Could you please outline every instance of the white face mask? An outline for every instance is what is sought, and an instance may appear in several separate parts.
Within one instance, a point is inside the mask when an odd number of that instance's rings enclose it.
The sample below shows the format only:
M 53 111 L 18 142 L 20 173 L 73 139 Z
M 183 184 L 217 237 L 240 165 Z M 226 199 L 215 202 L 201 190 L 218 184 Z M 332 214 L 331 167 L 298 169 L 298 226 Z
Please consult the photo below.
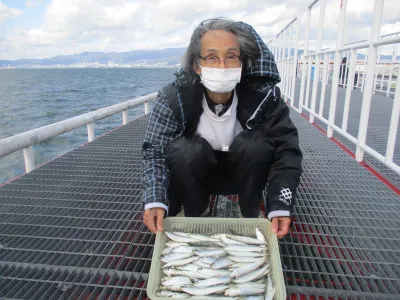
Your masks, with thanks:
M 227 68 L 223 69 L 217 68 L 201 67 L 200 65 L 201 71 L 201 83 L 209 90 L 216 93 L 224 93 L 231 92 L 236 86 L 240 81 L 241 77 L 242 67 L 238 68 Z

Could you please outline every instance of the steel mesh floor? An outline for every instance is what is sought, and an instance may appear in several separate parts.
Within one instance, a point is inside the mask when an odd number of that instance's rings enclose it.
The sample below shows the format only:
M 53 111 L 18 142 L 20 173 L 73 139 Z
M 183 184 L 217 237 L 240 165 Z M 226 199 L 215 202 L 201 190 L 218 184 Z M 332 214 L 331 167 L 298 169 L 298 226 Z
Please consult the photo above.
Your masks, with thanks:
M 141 189 L 141 143 L 147 118 L 141 118 L 59 158 L 0 188 L 0 298 L 25 299 L 146 299 L 145 288 L 151 261 L 154 236 L 147 231 L 142 222 Z M 400 198 L 300 116 L 292 111 L 292 118 L 299 130 L 304 159 L 303 164 L 304 170 L 297 196 L 296 218 L 290 234 L 279 243 L 288 293 L 294 298 L 323 297 L 319 299 L 368 299 L 400 299 Z M 212 197 L 212 215 L 237 216 L 237 206 L 235 197 Z

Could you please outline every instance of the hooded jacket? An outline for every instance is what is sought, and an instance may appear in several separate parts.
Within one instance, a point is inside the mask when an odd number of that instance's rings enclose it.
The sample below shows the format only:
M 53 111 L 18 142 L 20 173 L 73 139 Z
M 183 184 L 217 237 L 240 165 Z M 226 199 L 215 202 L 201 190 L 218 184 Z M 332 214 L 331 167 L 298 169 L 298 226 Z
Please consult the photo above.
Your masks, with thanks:
M 238 98 L 237 117 L 244 131 L 249 130 L 259 130 L 274 147 L 274 152 L 265 154 L 275 156 L 268 175 L 267 198 L 267 212 L 270 218 L 281 215 L 290 215 L 295 201 L 295 195 L 302 169 L 301 164 L 302 156 L 298 142 L 298 131 L 289 117 L 289 109 L 280 96 L 279 88 L 274 85 L 281 80 L 272 54 L 262 40 L 251 26 L 242 22 L 238 23 L 254 36 L 260 49 L 260 54 L 254 61 L 247 63 L 241 82 L 235 87 Z M 161 207 L 168 209 L 168 181 L 169 171 L 166 161 L 166 149 L 172 141 L 183 135 L 188 136 L 195 134 L 203 110 L 202 103 L 204 88 L 198 76 L 191 77 L 181 70 L 176 73 L 176 80 L 160 90 L 148 123 L 142 148 L 143 154 L 143 186 L 144 190 L 143 199 L 144 208 Z

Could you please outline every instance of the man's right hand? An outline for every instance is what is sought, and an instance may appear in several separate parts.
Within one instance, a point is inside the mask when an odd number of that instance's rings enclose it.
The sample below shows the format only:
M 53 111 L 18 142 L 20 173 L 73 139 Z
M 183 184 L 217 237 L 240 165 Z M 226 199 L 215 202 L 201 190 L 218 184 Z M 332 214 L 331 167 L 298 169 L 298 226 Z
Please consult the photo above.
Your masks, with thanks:
M 147 226 L 152 233 L 157 233 L 157 231 L 162 231 L 164 230 L 163 225 L 163 221 L 165 213 L 165 209 L 157 207 L 156 208 L 152 208 L 147 210 L 145 210 L 143 217 L 145 225 Z

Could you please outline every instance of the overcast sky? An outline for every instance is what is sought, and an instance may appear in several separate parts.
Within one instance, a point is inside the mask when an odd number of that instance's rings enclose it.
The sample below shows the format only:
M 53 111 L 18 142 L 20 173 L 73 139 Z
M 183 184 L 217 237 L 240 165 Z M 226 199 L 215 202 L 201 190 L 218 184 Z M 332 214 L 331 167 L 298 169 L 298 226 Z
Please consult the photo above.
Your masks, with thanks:
M 259 32 L 266 42 L 272 38 L 294 17 L 303 13 L 312 0 L 130 0 L 0 0 L 0 59 L 39 58 L 53 57 L 57 55 L 78 53 L 86 51 L 121 52 L 139 49 L 156 49 L 187 46 L 192 31 L 199 22 L 208 18 L 221 16 L 249 23 Z M 370 33 L 374 0 L 349 0 L 346 41 L 349 42 L 368 38 Z M 327 10 L 324 29 L 324 46 L 333 46 L 337 30 L 340 0 L 327 0 Z M 383 17 L 382 34 L 386 34 L 400 31 L 400 0 L 386 0 Z M 319 15 L 318 4 L 312 13 L 314 31 L 310 39 L 316 39 L 316 32 Z

